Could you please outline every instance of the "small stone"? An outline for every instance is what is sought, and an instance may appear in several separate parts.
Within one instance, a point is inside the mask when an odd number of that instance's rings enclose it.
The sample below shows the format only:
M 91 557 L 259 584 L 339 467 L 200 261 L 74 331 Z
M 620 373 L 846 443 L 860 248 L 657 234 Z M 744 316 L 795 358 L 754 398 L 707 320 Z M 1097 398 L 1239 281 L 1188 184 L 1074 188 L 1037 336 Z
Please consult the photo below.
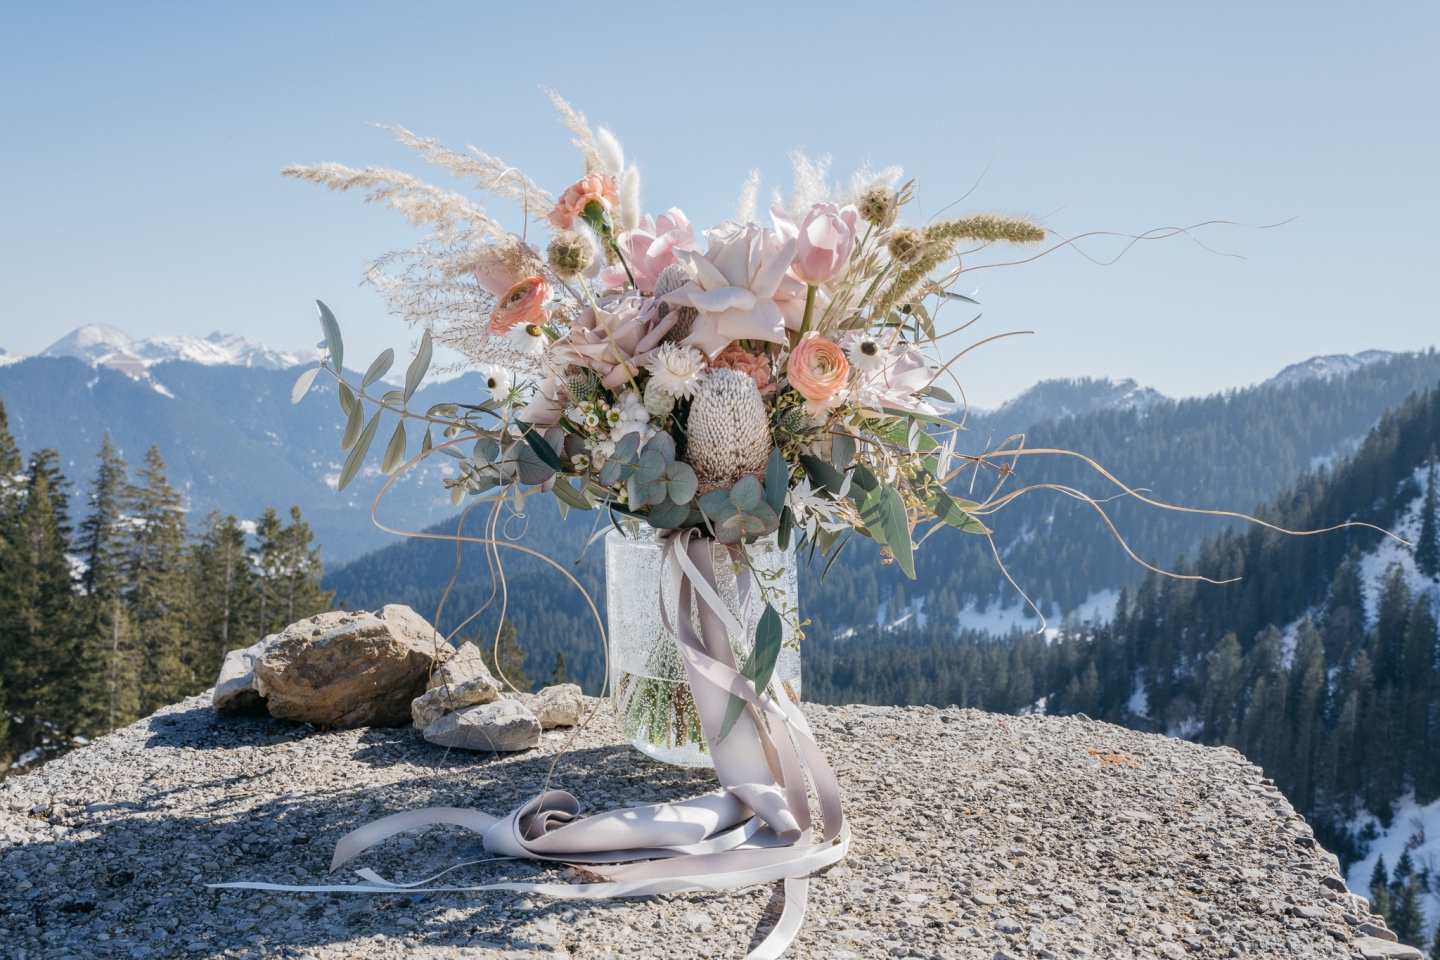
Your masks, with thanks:
M 1329 889 L 1342 894 L 1347 892 L 1348 888 L 1344 879 L 1338 876 L 1332 875 L 1322 878 L 1321 883 Z
M 219 716 L 263 716 L 267 714 L 266 700 L 255 688 L 254 666 L 276 635 L 272 635 L 247 648 L 229 651 L 225 657 L 214 689 L 212 709 Z
M 574 726 L 580 723 L 585 711 L 582 689 L 578 685 L 565 683 L 545 687 L 528 703 L 528 707 L 538 719 L 543 729 L 550 729 L 557 726 Z
M 1423 960 L 1423 955 L 1419 949 L 1390 940 L 1367 936 L 1355 941 L 1352 946 L 1367 960 Z
M 972 895 L 973 900 L 980 905 L 992 906 L 998 904 L 998 898 L 992 895 L 981 893 L 977 893 Z
M 514 700 L 501 700 L 496 702 L 464 708 L 456 712 L 445 714 L 424 730 L 426 740 L 441 746 L 480 751 L 510 752 L 531 749 L 538 745 L 541 732 L 539 721 L 522 704 Z
M 411 714 L 415 728 L 423 731 L 443 715 L 470 706 L 493 702 L 501 698 L 500 687 L 485 665 L 480 650 L 468 640 L 430 678 L 425 693 L 411 703 Z
M 1381 939 L 1394 942 L 1398 942 L 1398 936 L 1381 924 L 1367 921 L 1360 923 L 1359 928 L 1362 934 L 1369 938 Z
M 1311 920 L 1323 919 L 1328 917 L 1328 911 L 1323 907 L 1311 905 L 1300 905 L 1291 908 L 1291 914 L 1299 918 Z
M 1020 922 L 1010 917 L 1003 917 L 995 922 L 995 929 L 1003 934 L 1010 935 L 1017 935 L 1024 932 L 1024 927 Z

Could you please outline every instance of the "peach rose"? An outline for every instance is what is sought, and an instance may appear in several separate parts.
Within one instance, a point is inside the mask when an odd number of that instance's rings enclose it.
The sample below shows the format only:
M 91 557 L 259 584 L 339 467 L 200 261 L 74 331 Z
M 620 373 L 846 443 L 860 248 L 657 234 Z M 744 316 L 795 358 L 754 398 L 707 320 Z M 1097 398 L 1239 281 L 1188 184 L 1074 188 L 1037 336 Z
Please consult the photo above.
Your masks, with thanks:
M 771 376 L 769 362 L 765 357 L 756 355 L 738 346 L 733 346 L 724 350 L 720 355 L 709 361 L 709 366 L 713 368 L 732 369 L 749 375 L 763 396 L 772 392 L 774 387 Z
M 587 205 L 592 202 L 598 202 L 607 213 L 618 203 L 618 186 L 615 178 L 609 174 L 591 173 L 566 189 L 548 217 L 550 222 L 561 229 L 567 230 L 572 229 L 575 218 L 581 216 Z
M 492 312 L 490 327 L 492 333 L 503 335 L 518 325 L 530 324 L 545 325 L 549 318 L 546 305 L 551 296 L 549 282 L 542 277 L 534 276 L 518 282 L 500 299 Z
M 791 386 L 814 404 L 824 404 L 833 399 L 844 386 L 849 375 L 850 365 L 839 345 L 815 331 L 804 334 L 790 353 L 787 368 L 787 378 Z

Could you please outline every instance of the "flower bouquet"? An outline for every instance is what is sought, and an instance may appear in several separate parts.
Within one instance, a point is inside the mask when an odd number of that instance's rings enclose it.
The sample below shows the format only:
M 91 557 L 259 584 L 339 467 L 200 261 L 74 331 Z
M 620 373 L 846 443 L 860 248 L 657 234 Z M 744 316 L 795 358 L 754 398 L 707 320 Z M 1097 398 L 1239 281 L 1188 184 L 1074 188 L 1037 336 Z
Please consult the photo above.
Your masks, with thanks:
M 654 217 L 641 211 L 639 172 L 607 130 L 592 133 L 583 116 L 555 98 L 583 156 L 583 176 L 555 197 L 495 157 L 474 150 L 464 155 L 398 128 L 395 136 L 456 176 L 475 180 L 485 196 L 512 201 L 523 213 L 519 234 L 503 228 L 477 203 L 394 170 L 326 165 L 286 168 L 285 174 L 341 190 L 361 189 L 432 232 L 422 243 L 372 263 L 368 277 L 422 334 L 402 388 L 375 395 L 395 356 L 387 349 L 355 385 L 343 377 L 343 340 L 334 314 L 319 304 L 327 357 L 295 383 L 297 403 L 323 368 L 335 377 L 344 415 L 342 490 L 359 473 L 384 410 L 401 417 L 379 463 L 386 475 L 428 456 L 450 457 L 454 470 L 446 482 L 454 504 L 473 498 L 519 509 L 529 495 L 553 495 L 562 511 L 605 511 L 614 529 L 635 538 L 647 526 L 660 554 L 653 606 L 673 646 L 659 654 L 670 670 L 661 677 L 619 676 L 623 729 L 708 748 L 725 790 L 706 809 L 705 851 L 749 864 L 744 882 L 803 875 L 842 856 L 848 836 L 832 776 L 775 664 L 799 641 L 805 624 L 775 554 L 830 562 L 856 533 L 911 577 L 921 527 L 988 534 L 969 502 L 946 488 L 975 459 L 954 456 L 953 396 L 937 381 L 951 372 L 939 351 L 935 314 L 946 301 L 975 301 L 953 290 L 963 256 L 993 243 L 1037 243 L 1047 233 L 1028 219 L 987 214 L 909 223 L 915 183 L 900 184 L 900 170 L 861 171 L 843 192 L 826 185 L 824 165 L 798 158 L 796 193 L 757 222 L 755 178 L 745 188 L 735 218 L 698 232 L 678 207 Z M 430 366 L 436 341 L 485 372 L 488 394 L 412 411 L 407 405 Z M 517 833 L 494 847 L 511 855 L 543 856 L 558 835 L 581 839 L 586 822 L 546 819 L 557 794 L 548 791 L 514 815 Z M 744 823 L 763 826 L 788 852 L 748 848 L 749 838 L 721 843 Z M 803 769 L 808 770 L 826 818 L 823 835 L 812 835 Z M 782 921 L 759 952 L 775 953 L 799 926 L 794 917 Z M 642 873 L 592 866 L 591 872 L 638 883 Z M 646 833 L 636 848 L 684 847 Z M 532 227 L 549 231 L 544 248 L 527 240 Z

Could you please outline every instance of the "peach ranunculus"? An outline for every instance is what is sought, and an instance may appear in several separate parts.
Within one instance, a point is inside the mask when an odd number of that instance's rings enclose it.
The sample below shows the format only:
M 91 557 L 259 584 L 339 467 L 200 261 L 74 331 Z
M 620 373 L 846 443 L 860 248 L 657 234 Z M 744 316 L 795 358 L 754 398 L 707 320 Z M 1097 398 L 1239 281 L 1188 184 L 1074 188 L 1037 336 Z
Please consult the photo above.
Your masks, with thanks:
M 568 230 L 573 228 L 574 220 L 582 215 L 586 207 L 592 202 L 598 202 L 607 213 L 618 204 L 618 186 L 615 177 L 602 173 L 591 173 L 566 189 L 549 215 L 550 222 L 561 229 Z
M 710 368 L 731 369 L 745 373 L 752 379 L 763 396 L 773 392 L 775 386 L 771 376 L 769 360 L 765 357 L 755 354 L 741 347 L 733 345 L 709 362 Z
M 550 283 L 542 277 L 533 276 L 516 283 L 500 298 L 491 315 L 490 329 L 493 334 L 505 335 L 513 328 L 522 324 L 545 325 L 549 319 L 546 305 L 551 298 Z
M 850 365 L 839 345 L 814 330 L 803 335 L 789 355 L 786 376 L 789 384 L 816 407 L 830 406 L 845 385 L 850 373 Z

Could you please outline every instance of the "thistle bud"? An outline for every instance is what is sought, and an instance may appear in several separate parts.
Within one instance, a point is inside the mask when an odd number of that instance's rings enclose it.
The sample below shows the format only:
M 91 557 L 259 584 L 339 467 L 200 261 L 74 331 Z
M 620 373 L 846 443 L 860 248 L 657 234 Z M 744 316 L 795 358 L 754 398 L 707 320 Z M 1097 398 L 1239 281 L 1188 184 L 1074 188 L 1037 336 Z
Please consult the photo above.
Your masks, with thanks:
M 887 244 L 887 251 L 896 262 L 908 266 L 917 262 L 922 258 L 925 248 L 925 240 L 920 231 L 914 227 L 904 226 L 896 229 L 892 232 Z
M 592 258 L 592 248 L 588 241 L 578 234 L 566 231 L 557 234 L 547 248 L 548 263 L 557 276 L 570 277 L 580 273 L 588 267 Z
M 867 222 L 876 225 L 880 224 L 885 218 L 896 199 L 896 195 L 894 191 L 884 187 L 876 187 L 865 194 L 860 200 L 858 206 L 860 217 Z

